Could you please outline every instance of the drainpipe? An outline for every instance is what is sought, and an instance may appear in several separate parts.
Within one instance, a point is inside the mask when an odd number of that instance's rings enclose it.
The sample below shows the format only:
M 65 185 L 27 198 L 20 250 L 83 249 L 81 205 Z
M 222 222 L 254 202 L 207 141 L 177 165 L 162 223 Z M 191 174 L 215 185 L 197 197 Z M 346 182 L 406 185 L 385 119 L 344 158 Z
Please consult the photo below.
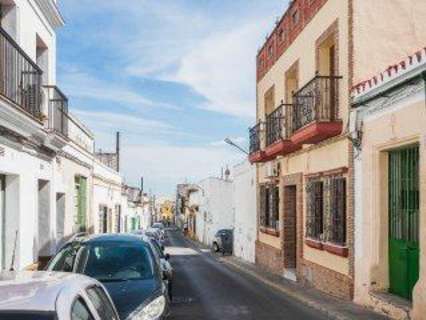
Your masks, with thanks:
M 425 105 L 426 103 L 426 71 L 423 71 L 422 74 L 421 74 L 424 82 L 425 88 L 424 86 L 425 94 Z

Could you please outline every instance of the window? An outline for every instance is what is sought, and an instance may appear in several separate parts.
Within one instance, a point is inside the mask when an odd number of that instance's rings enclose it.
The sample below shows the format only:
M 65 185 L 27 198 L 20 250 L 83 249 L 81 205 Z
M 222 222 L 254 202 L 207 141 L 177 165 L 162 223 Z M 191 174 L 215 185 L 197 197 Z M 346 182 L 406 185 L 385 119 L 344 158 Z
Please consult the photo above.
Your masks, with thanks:
M 82 298 L 78 298 L 74 303 L 71 310 L 71 320 L 94 320 L 94 318 L 91 314 L 86 304 Z
M 299 21 L 300 15 L 298 10 L 295 10 L 292 15 L 292 19 L 293 25 L 296 25 Z
M 269 44 L 268 51 L 268 57 L 271 58 L 272 58 L 273 54 L 273 48 L 272 43 L 270 46 Z
M 260 225 L 264 227 L 273 229 L 277 230 L 279 225 L 279 187 L 271 185 L 271 186 L 262 185 L 260 188 Z
M 330 184 L 330 190 L 331 194 L 330 201 L 330 209 L 331 221 L 329 233 L 328 241 L 341 245 L 346 245 L 346 182 L 345 178 L 340 177 L 331 179 Z
M 67 247 L 60 251 L 56 256 L 50 265 L 48 269 L 52 271 L 56 271 L 71 272 L 73 271 L 74 263 L 78 249 L 72 246 L 67 246 Z
M 307 183 L 307 208 L 306 231 L 306 236 L 313 239 L 330 242 L 342 246 L 346 246 L 346 178 L 342 176 L 330 176 L 312 180 Z
M 87 290 L 87 294 L 88 294 L 90 300 L 97 311 L 101 319 L 107 319 L 116 320 L 117 318 L 114 310 L 112 306 L 110 301 L 102 288 L 95 286 L 97 287 L 92 287 Z
M 282 42 L 284 39 L 284 30 L 281 28 L 278 33 L 278 37 L 280 42 Z
M 323 217 L 324 213 L 323 188 L 323 181 L 314 181 L 309 183 L 307 191 L 308 195 L 307 216 L 307 226 L 306 235 L 311 238 L 320 240 L 322 236 L 323 232 Z

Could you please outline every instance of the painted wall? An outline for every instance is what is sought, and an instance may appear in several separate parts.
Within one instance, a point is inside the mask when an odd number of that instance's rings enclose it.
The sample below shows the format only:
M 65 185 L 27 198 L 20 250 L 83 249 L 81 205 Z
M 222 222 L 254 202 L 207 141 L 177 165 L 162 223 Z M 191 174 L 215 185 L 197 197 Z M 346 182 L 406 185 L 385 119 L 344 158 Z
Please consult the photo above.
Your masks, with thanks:
M 424 155 L 426 151 L 426 129 L 425 88 L 422 80 L 418 80 L 416 85 L 407 86 L 390 99 L 373 101 L 367 108 L 361 108 L 361 118 L 363 122 L 362 153 L 356 158 L 356 192 L 361 195 L 356 198 L 355 233 L 355 241 L 357 253 L 355 263 L 355 301 L 361 304 L 368 305 L 379 311 L 385 310 L 388 314 L 397 319 L 403 319 L 407 316 L 406 312 L 380 300 L 370 293 L 383 291 L 387 291 L 389 287 L 388 236 L 388 220 L 387 151 L 418 143 L 420 147 L 420 226 L 420 253 L 426 249 L 426 202 L 424 196 L 426 192 L 426 159 Z M 413 319 L 422 319 L 426 311 L 426 258 L 425 254 L 420 255 L 420 276 L 413 293 Z M 423 67 L 426 71 L 426 65 L 423 61 Z M 426 53 L 422 56 L 426 58 Z
M 218 230 L 225 228 L 233 228 L 234 224 L 233 197 L 233 188 L 232 181 L 213 177 L 210 177 L 199 182 L 198 187 L 199 191 L 190 193 L 190 206 L 194 205 L 198 205 L 199 209 L 197 213 L 196 224 L 196 236 L 199 241 L 207 245 L 211 245 L 215 234 Z
M 388 67 L 397 63 L 406 57 L 423 48 L 425 44 L 426 34 L 424 19 L 426 15 L 426 2 L 413 0 L 377 0 L 373 1 L 353 1 L 354 9 L 354 30 L 353 34 L 354 44 L 354 84 L 376 75 Z
M 92 209 L 94 232 L 98 233 L 102 231 L 99 229 L 100 223 L 100 206 L 106 206 L 109 210 L 110 208 L 115 216 L 116 212 L 116 206 L 121 204 L 122 179 L 119 173 L 103 164 L 95 158 L 93 168 L 93 211 Z M 124 213 L 122 207 L 121 211 L 121 215 L 123 218 Z M 123 220 L 121 224 L 123 227 Z
M 255 248 L 257 221 L 256 218 L 256 169 L 255 165 L 251 165 L 248 161 L 246 161 L 233 167 L 233 208 L 235 217 L 234 228 L 234 255 L 252 263 L 255 263 Z

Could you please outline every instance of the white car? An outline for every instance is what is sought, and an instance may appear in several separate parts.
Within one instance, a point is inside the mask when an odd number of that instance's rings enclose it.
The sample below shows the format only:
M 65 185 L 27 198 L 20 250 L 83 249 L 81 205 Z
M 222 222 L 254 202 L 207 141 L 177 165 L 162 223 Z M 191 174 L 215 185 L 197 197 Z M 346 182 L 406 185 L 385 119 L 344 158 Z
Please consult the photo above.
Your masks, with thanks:
M 119 316 L 111 299 L 104 287 L 97 281 L 93 279 L 79 274 L 41 271 L 42 272 L 4 272 L 0 273 L 0 319 L 5 320 L 101 320 L 106 319 L 119 320 Z

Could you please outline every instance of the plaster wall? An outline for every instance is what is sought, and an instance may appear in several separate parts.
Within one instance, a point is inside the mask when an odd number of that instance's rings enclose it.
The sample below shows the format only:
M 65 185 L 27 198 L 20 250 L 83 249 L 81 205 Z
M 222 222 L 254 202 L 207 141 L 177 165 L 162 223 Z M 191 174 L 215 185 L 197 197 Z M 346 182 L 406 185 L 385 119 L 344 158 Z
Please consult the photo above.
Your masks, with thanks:
M 364 118 L 362 158 L 359 162 L 356 177 L 360 185 L 358 190 L 362 195 L 362 200 L 359 204 L 356 217 L 356 243 L 357 253 L 355 263 L 355 302 L 376 307 L 377 303 L 370 293 L 374 292 L 387 291 L 389 284 L 388 241 L 387 170 L 387 151 L 414 144 L 419 144 L 420 148 L 420 244 L 420 253 L 426 250 L 426 218 L 426 202 L 423 196 L 426 192 L 426 160 L 425 155 L 426 129 L 424 125 L 426 121 L 425 95 L 424 90 L 420 90 L 416 93 L 378 112 L 366 114 Z M 426 258 L 425 254 L 420 254 L 420 276 L 413 293 L 413 319 L 422 319 L 426 311 L 426 298 L 424 294 L 426 287 Z
M 362 81 L 378 74 L 389 66 L 394 64 L 424 47 L 426 36 L 426 30 L 424 21 L 426 14 L 426 1 L 404 0 L 375 0 L 373 1 L 353 1 L 354 11 L 353 21 L 354 25 L 353 30 L 354 52 L 354 84 Z

